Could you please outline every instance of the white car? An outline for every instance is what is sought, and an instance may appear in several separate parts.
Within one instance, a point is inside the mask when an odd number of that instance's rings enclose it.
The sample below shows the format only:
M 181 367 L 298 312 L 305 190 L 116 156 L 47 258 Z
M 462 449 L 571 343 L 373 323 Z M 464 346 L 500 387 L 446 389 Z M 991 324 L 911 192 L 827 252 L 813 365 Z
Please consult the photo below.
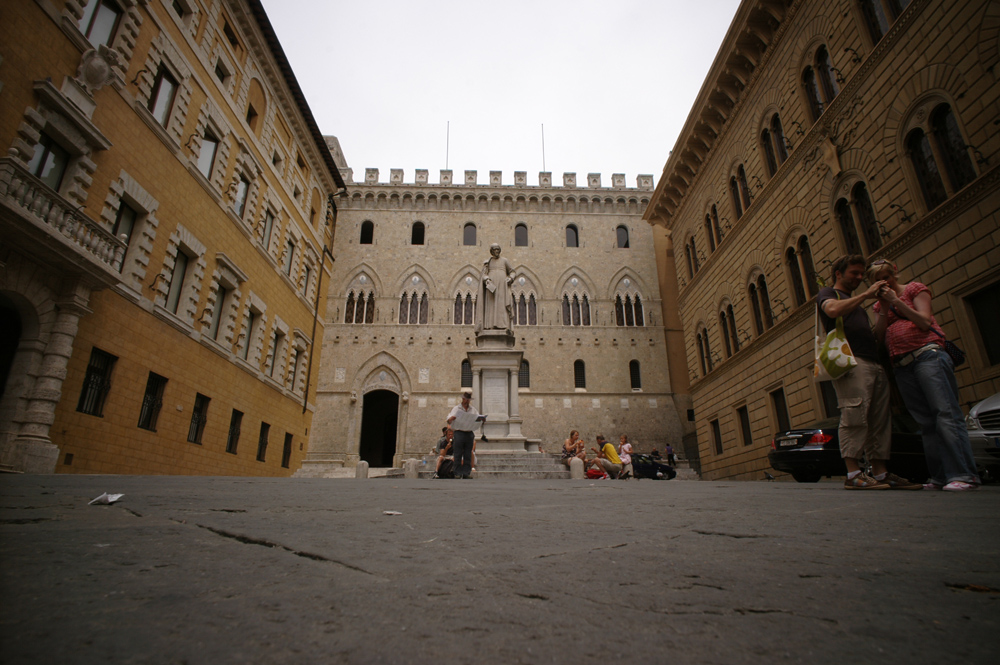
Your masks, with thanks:
M 972 407 L 966 419 L 966 424 L 971 445 L 977 466 L 986 470 L 993 479 L 1000 479 L 1000 392 L 981 401 Z

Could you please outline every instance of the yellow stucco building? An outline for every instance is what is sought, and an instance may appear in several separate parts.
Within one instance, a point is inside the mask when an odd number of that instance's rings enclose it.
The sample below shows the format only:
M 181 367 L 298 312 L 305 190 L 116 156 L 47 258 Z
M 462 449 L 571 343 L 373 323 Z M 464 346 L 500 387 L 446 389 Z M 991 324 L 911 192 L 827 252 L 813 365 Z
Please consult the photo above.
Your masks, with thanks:
M 329 275 L 336 218 L 335 197 L 345 185 L 258 0 L 20 0 L 0 4 L 0 141 L 7 149 L 0 167 L 0 464 L 12 469 L 38 472 L 287 475 L 299 466 L 308 441 Z

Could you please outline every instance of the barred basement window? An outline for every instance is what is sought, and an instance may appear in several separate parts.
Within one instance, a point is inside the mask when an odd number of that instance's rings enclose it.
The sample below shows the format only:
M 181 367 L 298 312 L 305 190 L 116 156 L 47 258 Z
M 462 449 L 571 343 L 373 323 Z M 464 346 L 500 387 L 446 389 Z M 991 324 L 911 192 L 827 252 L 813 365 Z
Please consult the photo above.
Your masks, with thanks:
M 530 366 L 527 360 L 522 360 L 520 364 L 518 376 L 518 388 L 530 388 Z
M 629 369 L 631 389 L 634 390 L 641 390 L 641 381 L 640 364 L 638 360 L 631 360 L 629 364 Z
M 583 360 L 576 360 L 574 363 L 574 382 L 575 388 L 581 389 L 585 389 L 586 387 L 585 364 Z
M 117 357 L 94 347 L 91 354 L 77 408 L 79 412 L 100 417 L 103 417 L 103 408 L 107 395 L 110 390 L 110 377 Z
M 284 439 L 281 467 L 285 468 L 289 468 L 290 460 L 292 449 L 293 435 L 290 433 L 286 433 Z
M 192 443 L 201 444 L 204 430 L 207 420 L 207 412 L 210 400 L 211 399 L 197 392 L 192 414 L 187 440 Z
M 261 462 L 265 461 L 268 442 L 270 424 L 263 422 L 261 424 L 258 442 L 258 447 L 256 456 L 256 460 Z
M 470 362 L 467 360 L 463 360 L 461 364 L 461 388 L 472 388 L 473 380 Z
M 242 418 L 244 414 L 240 410 L 233 409 L 227 439 L 226 452 L 232 454 L 237 454 L 238 443 L 240 438 Z
M 151 371 L 148 376 L 146 387 L 142 402 L 138 426 L 140 428 L 155 432 L 158 417 L 162 404 L 163 395 L 167 379 Z

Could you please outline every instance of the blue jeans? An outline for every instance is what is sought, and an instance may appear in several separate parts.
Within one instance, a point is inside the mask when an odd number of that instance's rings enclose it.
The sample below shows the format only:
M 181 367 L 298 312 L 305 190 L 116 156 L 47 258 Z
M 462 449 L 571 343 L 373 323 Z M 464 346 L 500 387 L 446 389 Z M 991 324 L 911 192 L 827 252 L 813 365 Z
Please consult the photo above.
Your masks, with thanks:
M 958 391 L 952 360 L 942 347 L 926 351 L 908 365 L 894 368 L 895 376 L 900 392 L 909 412 L 921 427 L 925 457 L 932 482 L 942 485 L 953 481 L 980 483 L 964 420 L 964 416 L 958 401 Z

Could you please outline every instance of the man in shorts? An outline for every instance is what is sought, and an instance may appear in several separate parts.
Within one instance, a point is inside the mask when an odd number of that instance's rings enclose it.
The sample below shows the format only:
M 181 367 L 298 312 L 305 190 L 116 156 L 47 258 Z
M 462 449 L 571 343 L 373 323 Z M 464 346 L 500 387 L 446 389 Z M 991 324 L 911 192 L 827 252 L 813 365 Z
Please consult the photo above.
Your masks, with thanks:
M 833 382 L 841 412 L 839 431 L 840 450 L 848 472 L 845 489 L 922 489 L 922 485 L 889 473 L 885 465 L 890 456 L 891 434 L 890 393 L 887 374 L 878 361 L 878 345 L 864 306 L 866 300 L 875 300 L 885 281 L 879 280 L 857 295 L 851 295 L 862 283 L 866 265 L 864 257 L 856 254 L 839 258 L 833 265 L 834 286 L 821 289 L 817 296 L 820 318 L 827 333 L 836 326 L 836 319 L 843 317 L 844 332 L 858 365 Z M 872 476 L 865 474 L 858 463 L 863 453 L 872 467 Z

